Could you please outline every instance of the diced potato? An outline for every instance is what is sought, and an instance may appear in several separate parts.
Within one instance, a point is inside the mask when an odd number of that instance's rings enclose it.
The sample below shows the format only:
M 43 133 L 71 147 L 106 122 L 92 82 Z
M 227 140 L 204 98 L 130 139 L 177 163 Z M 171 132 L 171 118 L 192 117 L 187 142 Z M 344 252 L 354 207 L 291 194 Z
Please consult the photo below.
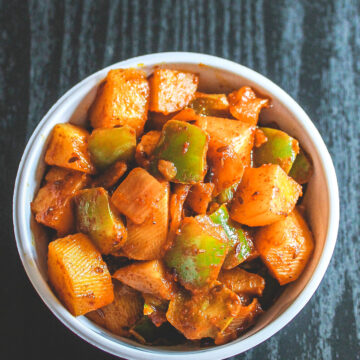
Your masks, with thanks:
M 40 188 L 34 200 L 31 204 L 31 208 L 35 216 L 36 221 L 56 230 L 59 236 L 67 235 L 75 229 L 74 216 L 71 200 L 76 191 L 84 187 L 88 181 L 88 176 L 84 173 L 79 172 L 62 168 L 52 167 L 45 177 L 46 183 L 42 188 Z
M 68 309 L 74 316 L 78 316 L 107 305 L 111 303 L 114 299 L 113 287 L 110 275 L 106 265 L 102 259 L 101 255 L 86 235 L 79 233 L 50 242 L 48 252 L 48 271 L 49 281 L 59 297 Z
M 196 74 L 167 69 L 156 69 L 149 80 L 151 92 L 150 103 L 150 110 L 167 114 L 180 110 L 187 105 L 193 98 L 197 88 L 199 79 Z
M 111 166 L 105 170 L 102 174 L 95 178 L 92 182 L 92 186 L 95 187 L 102 187 L 106 189 L 109 189 L 115 185 L 125 173 L 127 170 L 127 166 L 125 162 L 121 161 L 117 161 Z
M 110 70 L 104 82 L 99 87 L 95 101 L 89 111 L 89 116 L 92 127 L 97 128 L 105 127 L 109 128 L 121 125 L 127 125 L 135 129 L 138 137 L 142 133 L 144 125 L 147 119 L 147 115 L 149 100 L 149 86 L 145 72 L 135 69 L 118 69 Z
M 119 250 L 122 245 L 126 240 L 127 236 L 127 230 L 121 219 L 111 207 L 107 191 L 103 188 L 92 188 L 79 191 L 75 197 L 75 208 L 77 227 L 79 231 L 90 236 L 92 240 L 102 254 L 110 254 Z
M 241 308 L 241 302 L 239 297 L 233 292 L 221 284 L 216 284 L 210 291 L 191 295 L 179 292 L 170 302 L 167 314 L 166 315 L 169 322 L 177 329 L 184 334 L 187 339 L 194 340 L 207 337 L 216 338 L 219 333 L 225 330 L 229 324 L 238 314 Z
M 253 146 L 255 127 L 251 125 L 240 122 L 241 121 L 212 117 L 199 117 L 195 124 L 207 132 L 210 136 L 209 149 L 207 155 L 208 162 L 211 168 L 212 175 L 211 180 L 215 185 L 214 196 L 241 180 L 243 174 L 244 168 L 250 165 L 251 161 L 251 151 Z
M 218 333 L 215 339 L 215 345 L 221 345 L 236 339 L 239 335 L 242 332 L 254 324 L 255 321 L 263 312 L 257 298 L 254 298 L 251 304 L 247 306 L 241 306 L 238 315 L 232 320 L 228 326 L 224 331 Z
M 112 195 L 111 199 L 117 210 L 124 214 L 134 222 L 134 223 L 139 224 L 143 223 L 150 214 L 153 208 L 159 201 L 163 193 L 163 188 L 160 182 L 158 181 L 145 170 L 141 168 L 134 168 L 128 175 Z
M 159 141 L 161 135 L 161 131 L 150 131 L 148 132 L 142 136 L 141 140 L 137 146 L 136 149 L 135 158 L 139 166 L 141 166 L 147 169 L 149 167 L 150 163 L 150 158 Z
M 215 185 L 211 183 L 197 183 L 191 187 L 189 194 L 187 198 L 187 203 L 191 208 L 195 212 L 199 214 L 205 214 L 207 210 L 209 204 L 212 198 L 212 195 Z
M 150 261 L 137 262 L 117 270 L 113 275 L 114 278 L 119 280 L 125 284 L 143 293 L 148 293 L 163 299 L 170 300 L 173 295 L 173 285 L 167 274 L 164 266 L 162 262 L 158 260 L 152 260 Z
M 134 129 L 125 125 L 125 126 L 114 128 L 109 128 L 95 129 L 91 134 L 89 138 L 89 151 L 94 164 L 99 169 L 104 169 L 115 163 L 117 161 L 131 161 L 134 157 L 136 145 L 136 134 Z
M 300 276 L 312 253 L 314 247 L 314 243 L 312 235 L 305 221 L 295 208 L 294 211 L 287 217 L 271 225 L 265 227 L 258 230 L 255 237 L 255 244 L 260 254 L 260 256 L 272 275 L 279 281 L 280 285 L 284 285 L 295 280 Z
M 170 222 L 168 240 L 167 244 L 166 249 L 170 248 L 174 240 L 180 226 L 181 222 L 183 218 L 183 207 L 186 199 L 188 195 L 190 189 L 190 185 L 180 184 L 175 184 L 170 199 L 169 211 L 170 217 Z
M 187 289 L 194 292 L 200 292 L 212 286 L 218 275 L 228 250 L 228 239 L 222 227 L 213 223 L 207 215 L 200 215 L 195 218 L 188 217 L 183 220 L 180 230 L 175 239 L 172 247 L 165 255 L 164 259 L 165 263 L 176 275 L 183 286 Z
M 88 149 L 88 140 L 89 134 L 85 129 L 66 123 L 64 124 L 57 124 L 53 129 L 50 142 L 45 155 L 45 162 L 49 165 L 53 165 L 83 172 L 91 174 L 95 173 L 95 168 L 91 161 Z
M 222 117 L 227 118 L 231 116 L 229 110 L 229 104 L 227 98 L 225 94 L 211 94 L 196 92 L 195 97 L 188 106 L 196 112 L 196 114 L 204 116 L 209 116 Z
M 110 304 L 103 307 L 97 310 L 90 312 L 86 315 L 91 320 L 115 334 L 121 336 L 130 336 L 129 330 L 137 321 L 141 319 L 143 310 L 143 299 L 140 293 L 116 280 L 113 281 L 114 290 L 114 301 Z
M 243 294 L 251 296 L 262 296 L 263 291 L 265 287 L 265 280 L 260 276 L 256 274 L 248 272 L 238 267 L 228 270 L 222 270 L 219 275 L 218 280 L 231 290 L 238 294 Z
M 245 86 L 233 92 L 228 95 L 229 107 L 231 114 L 237 119 L 249 124 L 256 125 L 258 121 L 259 115 L 261 109 L 269 106 L 269 99 L 258 98 L 255 93 L 250 87 Z
M 246 168 L 242 181 L 239 186 L 235 195 L 235 198 L 232 204 L 230 214 L 233 219 L 238 222 L 250 226 L 263 226 L 268 225 L 285 218 L 294 208 L 298 199 L 302 194 L 302 187 L 286 174 L 279 165 L 268 164 L 257 168 Z
M 127 224 L 128 236 L 126 241 L 122 248 L 123 253 L 129 258 L 139 260 L 152 260 L 161 258 L 164 253 L 167 240 L 169 220 L 169 194 L 170 190 L 169 183 L 165 182 L 162 184 L 163 188 L 160 201 L 154 206 L 150 215 L 143 223 L 137 224 L 128 219 Z

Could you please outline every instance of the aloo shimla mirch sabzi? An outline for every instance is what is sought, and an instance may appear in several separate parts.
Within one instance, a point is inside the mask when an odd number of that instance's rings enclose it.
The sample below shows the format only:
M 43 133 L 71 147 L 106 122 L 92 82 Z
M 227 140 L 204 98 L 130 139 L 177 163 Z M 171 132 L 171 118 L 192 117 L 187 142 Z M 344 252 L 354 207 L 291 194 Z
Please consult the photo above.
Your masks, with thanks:
M 88 125 L 81 127 L 67 123 L 55 125 L 45 156 L 48 167 L 42 185 L 31 205 L 36 221 L 49 228 L 48 265 L 49 283 L 61 301 L 74 316 L 83 315 L 117 335 L 134 338 L 146 344 L 172 344 L 187 341 L 222 344 L 236 338 L 254 323 L 261 313 L 273 303 L 284 285 L 297 279 L 304 269 L 313 251 L 314 241 L 298 202 L 302 194 L 302 185 L 307 183 L 312 173 L 312 161 L 301 148 L 297 140 L 277 128 L 258 126 L 259 115 L 262 109 L 270 106 L 270 99 L 260 97 L 249 87 L 245 86 L 228 94 L 210 94 L 197 91 L 199 78 L 197 74 L 158 67 L 148 78 L 143 70 L 131 69 L 112 69 L 98 88 L 96 97 L 88 112 Z

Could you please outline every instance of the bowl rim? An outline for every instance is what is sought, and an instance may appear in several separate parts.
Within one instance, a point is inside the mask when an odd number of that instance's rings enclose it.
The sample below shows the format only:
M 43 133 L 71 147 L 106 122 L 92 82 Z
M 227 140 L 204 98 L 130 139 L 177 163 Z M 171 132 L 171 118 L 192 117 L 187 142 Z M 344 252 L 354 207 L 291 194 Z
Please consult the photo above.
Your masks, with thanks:
M 21 260 L 28 277 L 40 297 L 54 315 L 68 328 L 80 337 L 96 347 L 116 356 L 125 356 L 132 359 L 148 359 L 155 356 L 159 359 L 181 359 L 185 356 L 189 359 L 217 359 L 230 357 L 243 352 L 263 342 L 276 333 L 291 321 L 303 308 L 317 289 L 327 269 L 336 243 L 339 221 L 339 196 L 337 180 L 333 162 L 325 144 L 318 131 L 306 113 L 295 100 L 277 85 L 267 78 L 253 70 L 229 60 L 210 55 L 192 52 L 161 52 L 135 57 L 112 64 L 90 75 L 68 90 L 48 111 L 36 127 L 26 146 L 20 162 L 15 182 L 13 200 L 13 220 L 16 243 Z M 318 262 L 310 279 L 298 296 L 288 308 L 271 322 L 254 334 L 238 342 L 231 342 L 227 344 L 207 349 L 184 351 L 172 351 L 153 349 L 138 348 L 106 338 L 86 326 L 66 311 L 64 307 L 59 303 L 26 251 L 26 240 L 31 235 L 26 233 L 22 224 L 25 219 L 24 212 L 25 196 L 27 187 L 23 179 L 25 173 L 31 171 L 27 163 L 36 140 L 45 124 L 62 105 L 79 90 L 90 81 L 113 68 L 135 66 L 153 66 L 165 63 L 172 64 L 202 64 L 223 71 L 233 72 L 259 85 L 277 97 L 281 102 L 293 115 L 316 146 L 328 189 L 329 211 L 327 233 L 323 249 Z

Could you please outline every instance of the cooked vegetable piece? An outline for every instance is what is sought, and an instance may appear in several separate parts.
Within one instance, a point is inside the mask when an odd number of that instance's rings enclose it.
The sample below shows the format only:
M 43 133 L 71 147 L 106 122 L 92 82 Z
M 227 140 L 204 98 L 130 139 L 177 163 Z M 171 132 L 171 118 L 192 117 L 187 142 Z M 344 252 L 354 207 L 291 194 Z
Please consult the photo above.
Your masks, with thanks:
M 221 204 L 230 202 L 233 198 L 236 191 L 239 183 L 236 183 L 231 186 L 223 190 L 217 195 L 216 200 L 217 203 Z
M 163 193 L 163 188 L 160 182 L 158 181 L 145 170 L 141 168 L 134 168 L 128 175 L 122 183 L 118 187 L 113 194 L 111 198 L 112 202 L 118 210 L 129 218 L 136 224 L 141 224 L 150 214 L 153 208 L 159 201 Z
M 148 132 L 142 136 L 141 140 L 137 146 L 136 149 L 135 158 L 139 166 L 141 166 L 147 169 L 149 169 L 148 168 L 150 164 L 150 158 L 159 140 L 161 135 L 161 131 L 150 131 Z
M 151 261 L 137 262 L 117 270 L 113 275 L 114 278 L 139 291 L 144 293 L 148 293 L 163 299 L 170 300 L 172 297 L 173 285 L 166 273 L 165 267 L 161 261 L 157 260 L 153 260 Z
M 170 198 L 169 210 L 170 218 L 170 223 L 169 230 L 168 241 L 166 245 L 166 251 L 172 245 L 181 223 L 183 216 L 183 209 L 184 203 L 186 199 L 190 189 L 190 185 L 178 184 L 174 184 L 174 188 Z
M 284 285 L 297 279 L 303 271 L 312 253 L 314 245 L 312 234 L 303 218 L 297 209 L 293 209 L 295 210 L 287 217 L 271 225 L 259 229 L 255 237 L 255 244 L 260 254 L 260 256 L 272 275 L 279 281 L 280 285 Z
M 91 156 L 93 162 L 97 168 L 102 170 L 108 167 L 118 161 L 131 161 L 134 157 L 136 145 L 136 134 L 134 129 L 126 125 L 118 128 L 109 128 L 95 129 L 89 137 L 89 149 Z
M 177 113 L 177 112 L 167 114 L 167 115 L 157 112 L 149 112 L 149 118 L 147 122 L 147 126 L 148 128 L 153 130 L 154 131 L 161 131 L 166 122 L 174 117 Z
M 216 224 L 220 225 L 224 230 L 227 236 L 228 240 L 229 250 L 224 261 L 223 267 L 226 269 L 232 268 L 238 265 L 249 258 L 252 254 L 254 250 L 252 242 L 247 232 L 243 230 L 240 226 L 231 220 L 226 206 L 223 205 L 214 212 L 209 216 L 212 221 Z
M 240 223 L 250 226 L 262 226 L 271 224 L 284 218 L 292 211 L 295 206 L 298 199 L 302 194 L 301 186 L 286 174 L 279 165 L 268 164 L 257 168 L 247 168 L 244 173 L 243 179 L 238 188 L 230 212 L 231 218 Z
M 166 317 L 166 313 L 168 308 L 168 301 L 166 300 L 160 299 L 152 295 L 148 294 L 143 294 L 144 299 L 145 301 L 144 306 L 143 313 L 149 317 L 154 324 L 154 325 L 158 327 L 160 326 L 167 321 Z
M 207 135 L 198 127 L 182 121 L 174 120 L 170 120 L 164 125 L 160 140 L 153 152 L 153 159 L 151 162 L 150 171 L 155 175 L 159 175 L 159 160 L 166 160 L 174 165 L 176 172 L 171 181 L 183 183 L 194 183 L 202 181 L 206 172 L 206 167 Z
M 166 254 L 164 259 L 167 266 L 174 271 L 180 282 L 184 287 L 192 291 L 200 291 L 210 286 L 216 280 L 226 255 L 228 248 L 228 240 L 223 230 L 220 226 L 213 223 L 208 216 L 202 215 L 195 218 L 188 217 L 183 220 L 180 233 L 176 236 L 173 246 Z
M 50 283 L 53 287 L 59 297 L 71 313 L 75 316 L 82 315 L 90 311 L 95 310 L 111 303 L 114 299 L 113 287 L 110 275 L 106 265 L 102 259 L 100 254 L 91 241 L 86 235 L 79 233 L 50 242 L 48 250 L 48 274 Z
M 138 137 L 142 133 L 144 125 L 147 119 L 147 114 L 150 94 L 149 87 L 145 72 L 135 69 L 116 69 L 110 70 L 104 82 L 99 86 L 96 98 L 92 106 L 89 111 L 89 116 L 92 127 L 97 128 L 109 128 L 121 125 L 127 125 L 135 129 Z
M 262 296 L 263 291 L 265 287 L 265 280 L 260 276 L 256 274 L 248 272 L 238 267 L 228 270 L 222 270 L 219 275 L 218 280 L 231 290 L 238 294 L 243 294 L 251 296 Z
M 251 304 L 247 306 L 241 306 L 238 314 L 230 323 L 225 329 L 224 331 L 218 333 L 215 339 L 215 344 L 218 345 L 224 344 L 237 338 L 239 334 L 248 328 L 254 323 L 258 316 L 262 314 L 263 312 L 257 298 L 254 298 Z
M 78 231 L 88 235 L 102 254 L 110 254 L 117 251 L 125 243 L 127 236 L 127 230 L 121 219 L 111 207 L 107 191 L 103 188 L 92 188 L 79 191 L 74 199 L 75 201 L 75 207 L 76 219 Z
M 120 336 L 130 336 L 129 329 L 137 323 L 142 317 L 143 305 L 144 301 L 140 293 L 116 280 L 113 281 L 114 291 L 114 302 L 99 309 L 88 313 L 86 316 L 99 325 Z
M 229 324 L 238 314 L 241 308 L 241 302 L 239 297 L 233 292 L 218 282 L 213 288 L 206 292 L 202 292 L 192 295 L 180 292 L 176 294 L 174 298 L 170 302 L 167 314 L 166 315 L 169 322 L 177 329 L 184 334 L 187 339 L 194 340 L 207 337 L 214 338 L 221 332 L 225 330 Z
M 229 107 L 230 113 L 237 119 L 249 124 L 256 125 L 258 121 L 259 115 L 261 109 L 269 106 L 269 99 L 258 98 L 255 93 L 250 87 L 245 86 L 233 92 L 228 95 Z
M 188 107 L 194 110 L 198 115 L 207 116 L 226 117 L 230 117 L 229 104 L 227 98 L 225 94 L 209 94 L 198 92 L 195 93 L 195 98 L 189 103 Z
M 215 185 L 214 195 L 216 196 L 222 191 L 239 182 L 243 176 L 244 167 L 249 166 L 251 161 L 251 152 L 253 145 L 255 127 L 235 120 L 226 119 L 211 117 L 199 117 L 195 124 L 207 132 L 210 136 L 209 149 L 207 155 L 208 162 L 211 169 L 211 180 Z
M 280 165 L 285 172 L 288 174 L 299 151 L 298 141 L 290 136 L 284 132 L 280 130 L 268 128 L 260 128 L 266 136 L 267 141 L 259 147 L 255 147 L 253 151 L 253 160 L 256 167 L 260 166 L 263 164 L 276 164 Z
M 199 79 L 196 74 L 167 69 L 156 69 L 149 80 L 151 92 L 150 103 L 150 111 L 160 112 L 166 115 L 167 114 L 180 110 L 188 104 L 193 98 L 197 88 Z
M 82 188 L 87 184 L 88 179 L 87 174 L 62 168 L 52 167 L 45 177 L 46 184 L 41 188 L 40 188 L 34 200 L 31 204 L 31 208 L 35 215 L 36 221 L 56 230 L 59 236 L 62 236 L 72 232 L 75 228 L 73 209 L 71 200 L 76 191 Z
M 109 189 L 115 185 L 125 173 L 127 170 L 127 166 L 125 162 L 121 161 L 117 161 L 103 172 L 102 174 L 95 178 L 92 182 L 92 186 L 95 187 L 102 187 L 106 189 Z
M 91 161 L 88 149 L 88 132 L 84 129 L 67 123 L 65 124 L 57 124 L 53 129 L 50 142 L 45 155 L 45 162 L 49 165 L 53 165 L 83 172 L 91 174 L 95 173 L 95 168 Z
M 128 219 L 127 224 L 128 236 L 126 241 L 122 248 L 123 253 L 129 258 L 139 260 L 152 260 L 161 258 L 165 251 L 165 246 L 167 241 L 169 218 L 169 184 L 165 181 L 162 185 L 162 191 L 160 201 L 154 205 L 151 213 L 143 223 L 137 224 Z
M 300 184 L 304 184 L 308 182 L 312 175 L 313 171 L 313 166 L 310 158 L 305 153 L 301 148 L 300 151 L 298 155 L 297 155 L 289 173 L 289 177 L 290 176 L 296 181 Z
M 191 108 L 185 108 L 179 112 L 175 113 L 175 115 L 171 118 L 174 120 L 189 121 L 193 121 L 198 119 L 200 115 L 199 115 Z
M 187 198 L 187 203 L 191 208 L 195 212 L 199 214 L 205 214 L 207 210 L 209 204 L 212 198 L 212 194 L 215 186 L 211 183 L 197 183 L 192 186 L 190 190 L 189 194 Z

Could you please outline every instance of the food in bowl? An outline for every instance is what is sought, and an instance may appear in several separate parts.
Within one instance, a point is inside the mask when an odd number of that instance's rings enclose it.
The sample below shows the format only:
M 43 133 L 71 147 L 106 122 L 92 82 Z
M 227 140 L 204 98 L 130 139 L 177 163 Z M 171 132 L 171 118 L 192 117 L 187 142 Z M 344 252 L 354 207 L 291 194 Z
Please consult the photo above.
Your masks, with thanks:
M 43 184 L 31 205 L 36 221 L 49 228 L 48 271 L 50 284 L 61 301 L 74 316 L 85 315 L 98 324 L 118 335 L 132 337 L 143 343 L 156 344 L 198 341 L 222 344 L 234 339 L 254 324 L 257 318 L 270 307 L 285 285 L 297 279 L 304 269 L 313 251 L 314 241 L 303 215 L 299 200 L 312 173 L 311 159 L 301 148 L 297 140 L 276 127 L 262 127 L 257 124 L 261 110 L 271 105 L 270 99 L 261 97 L 247 85 L 228 94 L 209 94 L 197 92 L 199 79 L 195 73 L 157 68 L 149 78 L 139 69 L 112 69 L 100 85 L 94 102 L 89 110 L 87 129 L 67 123 L 55 125 L 45 156 L 45 162 L 49 165 Z

